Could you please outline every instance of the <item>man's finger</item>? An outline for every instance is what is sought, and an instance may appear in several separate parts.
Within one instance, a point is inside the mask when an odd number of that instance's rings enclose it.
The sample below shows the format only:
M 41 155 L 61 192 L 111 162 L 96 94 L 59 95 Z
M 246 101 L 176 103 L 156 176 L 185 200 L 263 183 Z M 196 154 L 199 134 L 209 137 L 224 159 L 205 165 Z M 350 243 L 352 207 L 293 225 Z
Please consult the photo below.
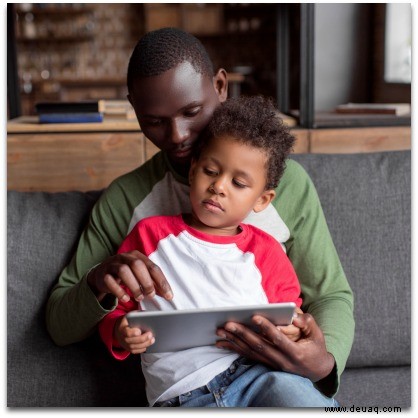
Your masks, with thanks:
M 251 351 L 247 343 L 240 338 L 232 332 L 230 332 L 224 328 L 221 329 L 217 331 L 217 335 L 225 340 L 231 345 L 231 343 L 234 347 L 234 351 L 238 351 L 239 349 L 239 354 L 243 355 L 247 354 Z
M 124 285 L 125 287 L 129 289 L 133 297 L 137 301 L 141 300 L 147 295 L 144 289 L 147 285 L 147 293 L 154 291 L 152 280 L 150 277 L 144 264 L 141 260 L 133 260 L 128 263 L 122 264 L 118 267 L 117 271 L 115 274 L 120 280 Z M 150 291 L 149 286 L 152 286 Z
M 156 293 L 160 296 L 170 301 L 173 297 L 173 293 L 171 287 L 168 282 L 159 266 L 149 260 L 146 264 L 149 272 L 153 280 L 156 289 Z
M 155 285 L 153 280 L 144 261 L 138 259 L 134 259 L 129 266 L 132 272 L 132 276 L 134 283 L 124 281 L 127 286 L 130 287 L 130 285 L 137 287 L 136 292 L 133 292 L 134 296 L 136 300 L 140 300 L 144 297 L 154 297 L 156 293 Z
M 161 269 L 156 264 L 143 254 L 140 252 L 135 250 L 127 254 L 132 257 L 136 259 L 141 260 L 146 268 L 146 273 L 144 276 L 144 284 L 141 280 L 141 284 L 144 289 L 144 293 L 147 295 L 152 295 L 153 290 L 160 296 L 170 301 L 173 297 L 173 293 L 171 288 Z
M 233 339 L 234 343 L 240 346 L 243 350 L 246 349 L 246 355 L 249 357 L 275 367 L 279 365 L 282 367 L 288 367 L 288 358 L 267 339 L 265 339 L 263 335 L 255 332 L 249 328 L 243 325 L 235 323 L 227 323 L 225 326 L 225 330 L 230 332 L 234 337 Z M 274 325 L 273 326 L 277 333 L 281 334 L 281 332 L 276 329 Z
M 278 353 L 281 352 L 286 356 L 292 353 L 294 349 L 293 342 L 278 329 L 274 324 L 264 317 L 256 314 L 253 318 L 253 321 L 260 329 L 261 334 L 273 345 L 280 350 L 279 352 L 276 348 L 274 351 Z
M 233 334 L 227 331 L 223 328 L 217 330 L 217 335 L 223 340 L 218 340 L 215 345 L 219 348 L 230 350 L 235 352 L 242 356 L 255 361 L 263 363 L 267 363 L 270 365 L 267 359 L 263 358 L 260 354 L 250 348 L 244 341 L 237 337 Z
M 103 282 L 107 288 L 109 292 L 110 293 L 111 293 L 123 302 L 127 303 L 130 299 L 129 295 L 123 290 L 114 277 L 110 274 L 106 274 L 103 279 Z

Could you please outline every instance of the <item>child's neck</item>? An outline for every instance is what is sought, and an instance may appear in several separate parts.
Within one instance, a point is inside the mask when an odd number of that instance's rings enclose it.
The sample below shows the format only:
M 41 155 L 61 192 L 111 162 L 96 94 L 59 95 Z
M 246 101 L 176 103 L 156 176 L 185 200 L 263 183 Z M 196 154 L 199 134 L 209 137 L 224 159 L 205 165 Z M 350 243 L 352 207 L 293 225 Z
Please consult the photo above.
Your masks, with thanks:
M 242 229 L 239 225 L 233 225 L 222 227 L 212 227 L 204 224 L 192 214 L 184 214 L 183 217 L 184 222 L 189 226 L 194 229 L 206 234 L 220 236 L 232 236 L 236 235 L 240 233 Z

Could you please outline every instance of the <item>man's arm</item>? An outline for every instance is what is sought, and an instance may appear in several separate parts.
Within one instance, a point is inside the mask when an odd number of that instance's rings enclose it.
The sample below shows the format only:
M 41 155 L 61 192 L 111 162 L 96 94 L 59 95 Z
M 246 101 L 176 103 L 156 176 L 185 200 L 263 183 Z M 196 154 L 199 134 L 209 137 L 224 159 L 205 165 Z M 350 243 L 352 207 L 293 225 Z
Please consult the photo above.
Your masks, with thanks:
M 106 195 L 103 195 L 96 204 L 92 211 L 88 225 L 81 235 L 76 252 L 69 264 L 63 271 L 52 291 L 47 303 L 46 318 L 48 331 L 57 345 L 64 345 L 80 341 L 89 336 L 94 330 L 98 322 L 110 311 L 116 307 L 117 301 L 115 297 L 111 297 L 100 303 L 87 281 L 87 275 L 92 268 L 116 252 L 115 246 L 118 239 L 117 228 L 111 225 L 111 217 L 109 211 L 109 206 Z M 114 234 L 113 241 L 109 238 Z M 107 226 L 110 231 L 105 231 Z

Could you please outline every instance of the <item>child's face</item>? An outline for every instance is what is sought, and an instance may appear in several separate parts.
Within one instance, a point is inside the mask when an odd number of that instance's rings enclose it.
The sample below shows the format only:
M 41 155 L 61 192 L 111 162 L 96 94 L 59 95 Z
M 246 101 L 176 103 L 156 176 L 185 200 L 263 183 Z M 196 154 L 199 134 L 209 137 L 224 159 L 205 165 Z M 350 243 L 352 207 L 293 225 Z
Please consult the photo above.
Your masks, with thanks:
M 199 227 L 213 234 L 235 234 L 238 226 L 252 210 L 259 212 L 264 209 L 274 197 L 274 190 L 265 190 L 266 180 L 266 166 L 267 156 L 262 150 L 243 144 L 230 137 L 211 138 L 209 145 L 205 147 L 198 161 L 193 161 L 190 173 L 191 190 L 190 195 L 194 226 Z

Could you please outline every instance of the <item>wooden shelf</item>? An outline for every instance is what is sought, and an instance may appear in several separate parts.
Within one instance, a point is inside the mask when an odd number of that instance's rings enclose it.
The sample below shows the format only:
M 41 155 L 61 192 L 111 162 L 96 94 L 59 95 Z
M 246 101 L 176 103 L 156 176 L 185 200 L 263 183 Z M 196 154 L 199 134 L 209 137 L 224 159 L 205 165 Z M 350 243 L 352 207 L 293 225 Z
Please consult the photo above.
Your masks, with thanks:
M 35 15 L 40 16 L 45 15 L 43 16 L 53 15 L 54 19 L 58 18 L 67 19 L 68 15 L 75 15 L 80 14 L 91 13 L 95 10 L 90 6 L 85 6 L 79 7 L 65 6 L 55 7 L 48 5 L 45 7 L 34 6 L 28 10 L 23 10 L 20 8 L 16 8 L 16 12 L 19 16 L 24 15 L 31 13 Z
M 343 114 L 335 112 L 316 112 L 314 118 L 314 129 L 339 128 L 356 128 L 379 127 L 411 127 L 411 115 L 407 116 L 401 116 L 386 114 Z M 294 110 L 289 113 L 294 117 L 299 118 L 299 111 Z
M 105 85 L 112 86 L 126 86 L 126 78 L 111 77 L 89 78 L 75 78 L 61 77 L 57 77 L 53 80 L 65 86 L 83 86 L 87 87 L 94 86 L 101 86 Z
M 37 133 L 35 134 L 50 133 L 86 132 L 142 132 L 136 119 L 126 120 L 119 118 L 105 118 L 103 122 L 99 123 L 71 123 L 49 124 L 40 124 L 38 116 L 24 116 L 7 121 L 7 133 L 12 134 Z
M 324 128 L 365 127 L 379 127 L 402 126 L 411 126 L 411 116 L 402 116 L 382 114 L 344 114 L 333 112 L 316 112 L 314 123 L 315 128 Z
M 94 39 L 94 34 L 85 35 L 67 36 L 55 36 L 53 33 L 49 36 L 43 36 L 39 37 L 37 36 L 32 38 L 30 37 L 20 36 L 16 38 L 18 42 L 30 43 L 31 42 L 53 43 L 58 42 L 80 42 L 89 41 Z

